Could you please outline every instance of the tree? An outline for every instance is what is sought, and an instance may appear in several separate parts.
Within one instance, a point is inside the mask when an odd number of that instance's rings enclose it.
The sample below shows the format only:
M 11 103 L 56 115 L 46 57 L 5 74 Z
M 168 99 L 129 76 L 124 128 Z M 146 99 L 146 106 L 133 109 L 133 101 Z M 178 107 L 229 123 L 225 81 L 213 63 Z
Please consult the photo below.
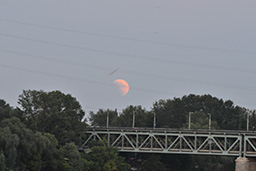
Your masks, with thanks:
M 0 121 L 4 119 L 12 117 L 12 110 L 14 110 L 10 107 L 11 106 L 4 101 L 5 100 L 0 99 Z
M 133 119 L 133 114 L 135 114 L 135 127 L 153 127 L 153 113 L 151 112 L 146 111 L 146 109 L 141 107 L 142 106 L 134 106 L 130 105 L 123 110 L 118 119 L 118 126 L 123 127 L 132 127 Z
M 50 170 L 55 171 L 62 170 L 63 166 L 63 156 L 61 152 L 58 148 L 58 142 L 54 136 L 54 135 L 46 133 L 43 134 L 39 132 L 34 132 L 26 127 L 26 125 L 21 122 L 18 118 L 13 117 L 3 120 L 0 124 L 0 149 L 2 150 L 5 161 L 5 166 L 7 170 L 25 170 L 23 169 L 32 170 L 38 170 L 45 171 Z
M 254 110 L 253 110 L 250 117 L 250 123 L 249 127 L 250 125 L 250 130 L 251 130 L 255 131 L 256 127 L 256 111 Z
M 82 156 L 85 160 L 87 165 L 87 169 L 89 170 L 98 171 L 126 171 L 130 170 L 130 165 L 124 162 L 124 158 L 119 156 L 118 154 L 118 150 L 112 147 L 99 146 L 95 146 L 91 148 L 91 153 L 87 154 L 83 154 L 83 156 Z
M 246 110 L 238 106 L 234 106 L 233 102 L 229 100 L 225 101 L 221 99 L 217 99 L 217 98 L 210 95 L 204 95 L 200 96 L 191 94 L 192 95 L 184 96 L 181 98 L 177 98 L 165 100 L 159 100 L 153 104 L 153 110 L 155 111 L 157 118 L 157 123 L 158 127 L 179 128 L 184 127 L 184 124 L 188 123 L 188 118 L 189 112 L 201 112 L 206 114 L 211 113 L 213 124 L 216 120 L 218 129 L 239 129 L 239 124 L 241 129 L 246 129 Z
M 35 135 L 35 141 L 37 145 L 37 152 L 39 153 L 38 156 L 40 158 L 41 162 L 41 171 L 46 171 L 50 170 L 54 171 L 63 170 L 64 160 L 64 156 L 62 152 L 59 148 L 58 140 L 56 139 L 54 135 L 47 133 L 36 132 Z
M 69 170 L 82 171 L 84 168 L 84 164 L 78 150 L 76 146 L 73 142 L 69 143 L 68 143 L 63 146 L 62 147 L 61 149 L 63 153 L 65 161 L 65 165 L 66 163 L 64 170 Z
M 4 101 L 0 99 L 0 171 L 9 170 L 25 170 L 56 171 L 61 170 L 66 171 L 81 170 L 102 170 L 104 171 L 129 170 L 129 165 L 125 163 L 123 158 L 118 155 L 118 151 L 114 148 L 94 145 L 92 148 L 92 153 L 88 154 L 80 153 L 74 142 L 79 142 L 81 137 L 75 133 L 85 131 L 86 124 L 80 121 L 84 115 L 84 114 L 79 103 L 70 95 L 65 95 L 58 91 L 51 92 L 47 93 L 42 91 L 32 91 L 24 91 L 19 100 L 22 109 L 13 109 Z M 61 140 L 62 144 L 56 139 L 57 136 Z M 117 112 L 113 112 L 114 116 Z
M 163 163 L 161 161 L 161 156 L 159 155 L 150 155 L 145 162 L 144 164 L 143 162 L 142 171 L 147 171 L 151 170 L 156 171 L 167 171 L 167 169 Z
M 140 106 L 135 106 L 129 105 L 131 106 L 126 107 L 119 116 L 116 110 L 115 111 L 107 110 L 105 111 L 100 109 L 95 115 L 92 111 L 90 114 L 90 122 L 91 120 L 93 126 L 106 126 L 107 119 L 107 115 L 109 115 L 109 126 L 116 127 L 132 127 L 133 119 L 133 114 L 135 114 L 135 127 L 153 127 L 153 113 L 147 111 Z
M 36 146 L 34 134 L 31 130 L 27 129 L 25 125 L 17 118 L 10 118 L 3 120 L 0 125 L 1 125 L 1 138 L 1 149 L 4 149 L 3 153 L 5 157 L 5 164 L 8 169 L 11 170 L 15 168 L 21 170 L 22 170 L 26 167 L 32 170 L 38 169 L 40 168 L 40 164 L 38 159 L 34 158 L 36 154 L 38 154 Z
M 209 129 L 209 115 L 202 112 L 195 112 L 191 114 L 191 129 Z M 218 126 L 216 121 L 211 121 L 211 130 L 215 130 L 218 129 Z M 184 124 L 183 128 L 186 129 L 188 128 L 188 123 Z
M 5 171 L 6 170 L 5 161 L 5 157 L 2 150 L 1 152 L 0 150 L 0 171 Z
M 55 135 L 61 145 L 70 142 L 74 142 L 79 145 L 80 145 L 85 134 L 86 124 L 82 120 L 85 114 L 81 107 L 79 103 L 75 98 L 68 94 L 66 95 L 58 91 L 47 92 L 41 91 L 32 90 L 23 91 L 23 94 L 19 95 L 19 100 L 18 102 L 21 106 L 21 110 L 23 114 L 26 119 L 28 127 L 35 131 L 45 132 L 50 133 Z
M 105 127 L 107 123 L 107 114 L 109 117 L 109 125 L 110 127 L 117 126 L 117 122 L 118 114 L 116 110 L 109 110 L 109 109 L 107 110 L 99 109 L 97 113 L 90 112 L 90 121 L 93 123 L 90 123 L 94 126 L 101 126 Z

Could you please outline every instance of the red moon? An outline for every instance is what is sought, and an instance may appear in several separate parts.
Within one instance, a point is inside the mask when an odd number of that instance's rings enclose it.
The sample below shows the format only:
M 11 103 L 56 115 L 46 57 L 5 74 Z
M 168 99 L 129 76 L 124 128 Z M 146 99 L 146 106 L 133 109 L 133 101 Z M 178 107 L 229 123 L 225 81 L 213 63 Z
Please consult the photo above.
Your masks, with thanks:
M 128 93 L 129 89 L 129 85 L 128 84 L 125 80 L 121 79 L 118 79 L 114 81 L 114 84 L 117 85 L 117 86 L 119 89 L 122 96 L 124 96 Z

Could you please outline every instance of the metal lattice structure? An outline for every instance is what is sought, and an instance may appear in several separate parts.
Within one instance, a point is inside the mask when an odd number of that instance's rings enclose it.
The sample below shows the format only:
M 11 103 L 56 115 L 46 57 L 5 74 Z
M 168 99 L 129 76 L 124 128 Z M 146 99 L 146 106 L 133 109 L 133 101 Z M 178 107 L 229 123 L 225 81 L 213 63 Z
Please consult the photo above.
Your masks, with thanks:
M 256 135 L 245 135 L 244 138 L 244 151 L 243 149 L 244 153 L 244 156 L 251 157 L 256 157 Z
M 159 130 L 139 129 L 99 129 L 96 128 L 87 130 L 87 138 L 82 147 L 85 148 L 91 141 L 96 140 L 100 141 L 106 145 L 116 147 L 122 152 L 158 153 L 181 154 L 193 154 L 214 155 L 237 156 L 244 156 L 256 157 L 256 134 L 245 135 L 245 133 L 235 132 L 229 133 L 220 131 L 218 132 L 211 132 L 203 131 L 205 132 L 195 131 L 164 131 L 163 129 Z

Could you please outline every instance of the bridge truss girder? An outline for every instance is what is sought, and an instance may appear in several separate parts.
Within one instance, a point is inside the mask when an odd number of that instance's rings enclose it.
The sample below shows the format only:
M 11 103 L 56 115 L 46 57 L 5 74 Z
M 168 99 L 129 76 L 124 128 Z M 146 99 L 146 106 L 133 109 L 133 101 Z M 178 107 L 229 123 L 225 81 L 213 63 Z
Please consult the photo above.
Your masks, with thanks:
M 256 136 L 252 135 L 245 135 L 244 137 L 244 141 L 243 145 L 244 143 L 243 149 L 244 147 L 243 152 L 244 150 L 244 156 L 249 157 L 256 157 Z
M 207 134 L 193 133 L 183 133 L 153 132 L 144 132 L 136 131 L 132 132 L 128 131 L 116 131 L 88 130 L 87 133 L 87 138 L 82 147 L 83 148 L 88 145 L 91 141 L 95 140 L 99 140 L 107 146 L 111 146 L 116 147 L 122 152 L 129 152 L 152 153 L 158 153 L 181 154 L 196 154 L 209 155 L 242 156 L 247 156 L 256 157 L 256 136 L 249 136 L 222 134 L 217 134 L 211 133 Z

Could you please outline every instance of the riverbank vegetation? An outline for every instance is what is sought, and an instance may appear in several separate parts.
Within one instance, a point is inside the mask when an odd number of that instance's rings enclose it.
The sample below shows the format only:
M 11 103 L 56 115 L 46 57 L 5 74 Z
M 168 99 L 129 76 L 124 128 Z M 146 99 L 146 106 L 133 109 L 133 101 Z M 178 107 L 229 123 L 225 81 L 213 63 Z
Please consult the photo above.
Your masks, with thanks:
M 91 144 L 89 152 L 79 151 L 79 148 L 85 140 L 86 127 L 88 126 L 83 118 L 85 114 L 76 98 L 58 91 L 44 92 L 45 91 L 26 90 L 19 96 L 18 101 L 19 107 L 13 108 L 3 100 L 0 100 L 0 171 L 6 171 L 11 170 L 23 171 L 27 170 L 34 171 L 53 171 L 57 170 L 70 171 L 85 171 L 89 170 L 98 171 L 129 171 L 131 167 L 143 170 L 165 171 L 170 170 L 208 170 L 222 170 L 228 171 L 234 170 L 234 158 L 230 157 L 208 156 L 154 154 L 147 154 L 119 153 L 118 150 L 112 147 L 107 147 L 98 142 Z M 209 95 L 191 95 L 193 94 L 179 98 L 155 101 L 151 109 L 147 110 L 141 106 L 135 106 L 129 105 L 119 113 L 114 109 L 110 109 L 106 110 L 100 109 L 96 112 L 90 112 L 90 116 L 89 121 L 92 126 L 106 126 L 107 118 L 109 114 L 109 127 L 131 127 L 133 123 L 133 113 L 136 113 L 135 127 L 153 127 L 154 116 L 156 116 L 156 128 L 173 128 L 184 129 L 188 127 L 188 121 L 189 113 L 193 112 L 191 119 L 191 129 L 208 129 L 208 119 L 210 113 L 212 122 L 211 129 L 232 130 L 246 130 L 246 118 L 249 111 L 250 113 L 250 130 L 253 130 L 256 124 L 256 117 L 254 112 L 239 106 L 235 106 L 233 102 L 229 100 L 225 101 Z

